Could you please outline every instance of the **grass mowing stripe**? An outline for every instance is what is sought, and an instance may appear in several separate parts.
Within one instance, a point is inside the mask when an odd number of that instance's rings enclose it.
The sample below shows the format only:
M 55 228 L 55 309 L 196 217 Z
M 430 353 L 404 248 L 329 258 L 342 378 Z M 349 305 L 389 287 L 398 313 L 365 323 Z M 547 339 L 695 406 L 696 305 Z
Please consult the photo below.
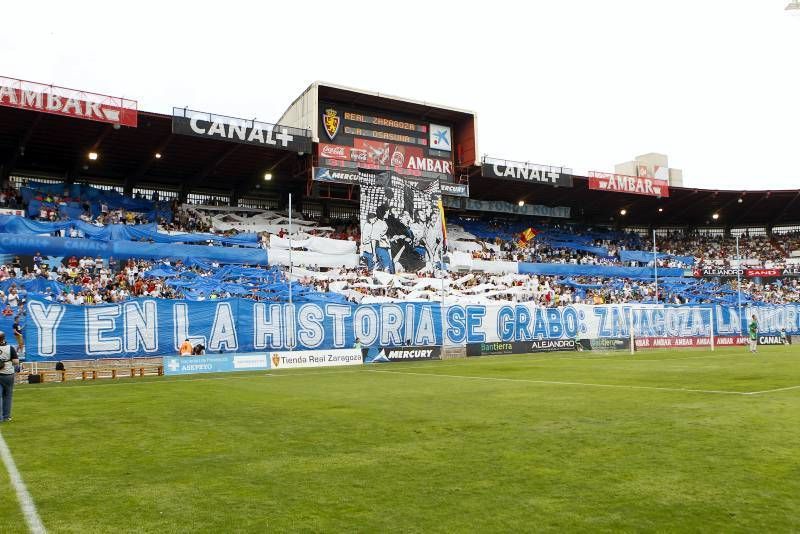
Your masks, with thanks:
M 0 456 L 8 472 L 11 483 L 15 491 L 26 522 L 31 533 L 36 534 L 45 534 L 46 530 L 39 516 L 34 503 L 20 474 L 12 457 L 11 452 L 1 432 L 0 434 Z
M 603 384 L 562 381 L 554 381 L 523 379 L 506 378 L 500 377 L 487 377 L 443 374 L 441 373 L 423 373 L 381 370 L 372 370 L 369 372 L 421 376 L 429 376 L 466 379 L 516 382 L 540 384 L 551 385 L 564 385 L 607 388 L 637 389 L 663 391 L 701 393 L 716 394 L 739 395 L 748 395 L 752 393 L 720 390 L 709 390 L 682 388 L 673 388 L 649 386 L 622 385 L 616 384 Z

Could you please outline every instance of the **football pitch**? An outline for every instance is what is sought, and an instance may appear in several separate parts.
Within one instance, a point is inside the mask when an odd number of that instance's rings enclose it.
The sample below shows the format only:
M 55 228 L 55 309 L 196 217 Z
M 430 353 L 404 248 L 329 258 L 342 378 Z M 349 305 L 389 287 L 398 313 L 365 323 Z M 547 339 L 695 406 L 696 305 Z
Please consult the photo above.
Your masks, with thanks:
M 14 421 L 0 427 L 44 527 L 50 532 L 498 532 L 531 531 L 787 532 L 800 531 L 800 347 L 762 347 L 756 357 L 739 347 L 708 351 L 660 351 L 626 354 L 559 353 L 339 368 L 19 386 L 15 392 Z M 0 468 L 0 490 L 6 496 L 0 512 L 1 532 L 28 531 L 7 470 Z

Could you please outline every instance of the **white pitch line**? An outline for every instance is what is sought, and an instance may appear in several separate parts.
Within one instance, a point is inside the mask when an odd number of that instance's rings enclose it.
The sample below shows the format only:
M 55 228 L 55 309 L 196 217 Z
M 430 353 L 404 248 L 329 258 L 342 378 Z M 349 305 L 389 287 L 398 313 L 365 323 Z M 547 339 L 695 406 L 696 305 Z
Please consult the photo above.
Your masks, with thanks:
M 267 371 L 257 374 L 250 374 L 242 376 L 230 375 L 214 377 L 183 378 L 172 380 L 168 378 L 187 375 L 166 375 L 159 380 L 140 381 L 126 378 L 122 381 L 102 383 L 98 383 L 94 381 L 86 383 L 77 380 L 53 386 L 41 388 L 33 386 L 25 386 L 17 389 L 15 393 L 35 391 L 39 392 L 50 391 L 62 391 L 77 388 L 87 388 L 120 387 L 128 385 L 141 386 L 151 384 L 178 384 L 186 382 L 213 381 L 224 380 L 274 378 L 296 376 L 354 373 L 363 372 L 359 369 L 352 370 L 313 372 L 281 372 Z M 101 379 L 105 381 L 113 379 Z
M 738 356 L 738 354 L 716 354 L 675 358 L 668 358 L 652 359 L 632 357 L 625 358 L 613 353 L 606 353 L 602 356 L 566 357 L 532 358 L 517 358 L 509 359 L 509 355 L 490 355 L 478 357 L 471 357 L 466 360 L 472 365 L 487 364 L 524 364 L 544 362 L 573 361 L 578 361 L 612 363 L 635 363 L 671 361 L 689 360 L 709 358 L 732 357 Z M 415 368 L 430 367 L 450 367 L 462 365 L 464 360 L 444 360 L 425 362 L 403 362 Z
M 12 485 L 16 492 L 18 500 L 26 522 L 31 533 L 36 534 L 46 534 L 46 530 L 39 516 L 34 503 L 18 470 L 12 456 L 9 447 L 0 432 L 0 456 L 8 472 Z
M 756 395 L 769 393 L 785 391 L 797 389 L 800 389 L 800 385 L 795 385 L 797 386 L 792 386 L 767 390 L 757 391 L 746 393 L 749 395 Z
M 716 390 L 708 390 L 681 388 L 674 388 L 646 386 L 608 384 L 588 383 L 561 381 L 553 381 L 522 379 L 495 377 L 485 377 L 461 375 L 455 375 L 436 373 L 421 373 L 383 370 L 373 370 L 369 372 L 422 376 L 456 378 L 476 380 L 502 381 L 539 384 L 558 385 L 564 385 L 626 389 L 636 389 L 677 392 L 707 393 L 712 394 L 747 395 L 750 393 L 743 392 Z

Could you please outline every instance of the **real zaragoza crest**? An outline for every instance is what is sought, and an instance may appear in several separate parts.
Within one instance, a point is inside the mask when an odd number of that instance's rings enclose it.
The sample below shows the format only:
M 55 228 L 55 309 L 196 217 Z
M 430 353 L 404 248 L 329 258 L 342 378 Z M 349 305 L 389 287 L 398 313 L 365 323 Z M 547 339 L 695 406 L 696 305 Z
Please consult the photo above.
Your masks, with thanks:
M 341 120 L 337 113 L 335 109 L 329 108 L 325 110 L 325 111 L 322 117 L 326 133 L 330 140 L 332 141 L 338 132 L 340 125 Z

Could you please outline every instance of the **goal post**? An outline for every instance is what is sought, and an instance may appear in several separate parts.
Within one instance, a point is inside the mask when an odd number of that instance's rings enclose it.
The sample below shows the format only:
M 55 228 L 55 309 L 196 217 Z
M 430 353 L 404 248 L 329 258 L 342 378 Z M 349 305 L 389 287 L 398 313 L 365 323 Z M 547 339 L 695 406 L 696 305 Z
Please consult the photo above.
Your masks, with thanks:
M 644 305 L 627 307 L 627 327 L 631 354 L 635 354 L 637 347 L 641 349 L 698 348 L 708 348 L 712 351 L 716 350 L 715 315 L 714 306 L 672 306 Z

